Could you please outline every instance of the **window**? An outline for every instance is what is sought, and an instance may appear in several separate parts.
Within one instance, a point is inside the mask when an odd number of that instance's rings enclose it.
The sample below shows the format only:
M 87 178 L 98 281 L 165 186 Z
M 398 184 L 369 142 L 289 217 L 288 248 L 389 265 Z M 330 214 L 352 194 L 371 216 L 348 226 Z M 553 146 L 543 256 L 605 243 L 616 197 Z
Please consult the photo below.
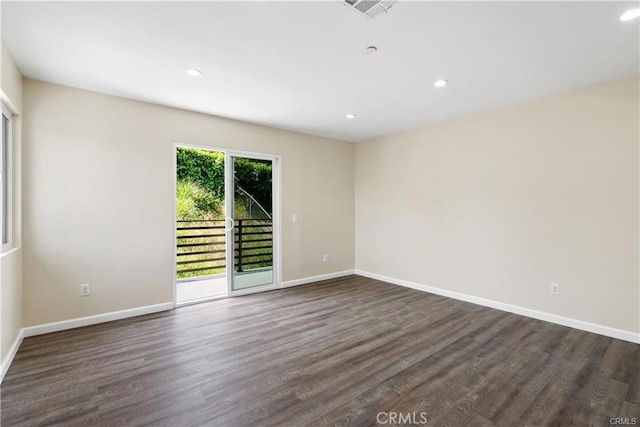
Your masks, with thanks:
M 2 105 L 2 144 L 0 152 L 0 208 L 2 224 L 1 225 L 2 250 L 10 249 L 11 243 L 11 174 L 11 113 Z

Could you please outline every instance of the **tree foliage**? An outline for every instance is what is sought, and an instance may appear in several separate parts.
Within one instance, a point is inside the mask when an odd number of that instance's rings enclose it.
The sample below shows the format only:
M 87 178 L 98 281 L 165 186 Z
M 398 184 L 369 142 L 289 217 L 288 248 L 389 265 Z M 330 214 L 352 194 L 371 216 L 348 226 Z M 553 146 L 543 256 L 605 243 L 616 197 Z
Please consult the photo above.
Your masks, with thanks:
M 225 157 L 223 153 L 189 148 L 177 148 L 177 181 L 187 181 L 195 183 L 210 191 L 217 200 L 224 201 L 224 175 Z M 248 193 L 270 213 L 272 212 L 272 171 L 271 162 L 244 158 L 236 158 L 234 163 L 235 183 Z M 240 196 L 239 192 L 236 196 Z
M 199 184 L 187 179 L 177 180 L 177 201 L 176 206 L 178 219 L 182 220 L 205 219 L 213 219 L 223 216 L 223 203 L 219 200 L 215 198 L 213 193 Z

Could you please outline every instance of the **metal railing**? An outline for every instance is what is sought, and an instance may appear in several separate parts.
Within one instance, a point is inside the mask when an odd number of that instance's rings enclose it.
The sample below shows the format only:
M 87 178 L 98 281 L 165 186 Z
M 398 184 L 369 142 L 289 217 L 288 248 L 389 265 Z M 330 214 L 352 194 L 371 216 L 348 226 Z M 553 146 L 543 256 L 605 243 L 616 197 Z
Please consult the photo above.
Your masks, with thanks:
M 179 220 L 177 227 L 177 279 L 199 277 L 222 273 L 226 272 L 226 237 L 224 220 Z M 239 272 L 273 266 L 273 224 L 271 220 L 259 219 L 236 219 L 234 223 L 234 271 Z

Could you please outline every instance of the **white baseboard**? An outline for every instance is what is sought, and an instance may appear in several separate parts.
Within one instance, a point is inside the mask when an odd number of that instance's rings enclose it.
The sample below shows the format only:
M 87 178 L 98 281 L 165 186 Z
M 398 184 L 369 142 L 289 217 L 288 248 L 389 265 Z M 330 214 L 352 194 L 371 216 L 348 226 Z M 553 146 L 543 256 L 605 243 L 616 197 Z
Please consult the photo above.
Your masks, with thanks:
M 285 288 L 307 284 L 319 281 L 331 279 L 336 278 L 343 277 L 355 274 L 355 270 L 346 270 L 343 271 L 314 276 L 288 281 L 283 282 L 281 287 Z
M 356 269 L 354 274 L 401 286 L 472 303 L 532 318 L 602 335 L 635 343 L 640 344 L 640 334 L 632 332 L 565 317 L 496 301 L 461 293 L 394 278 L 378 274 Z
M 24 337 L 24 329 L 20 329 L 18 333 L 7 354 L 2 362 L 0 369 L 0 383 L 2 382 L 14 358 L 15 357 Z
M 174 309 L 173 301 L 165 303 L 106 313 L 62 321 L 27 327 L 24 328 L 24 337 L 28 337 L 86 326 L 122 319 Z

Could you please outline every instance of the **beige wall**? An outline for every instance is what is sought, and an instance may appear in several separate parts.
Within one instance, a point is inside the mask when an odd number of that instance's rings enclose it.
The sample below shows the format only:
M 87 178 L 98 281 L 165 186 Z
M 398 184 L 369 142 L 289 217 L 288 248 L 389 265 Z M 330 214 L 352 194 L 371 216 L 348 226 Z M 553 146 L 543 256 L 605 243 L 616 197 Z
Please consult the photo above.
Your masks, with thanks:
M 640 332 L 639 251 L 639 135 L 638 80 L 636 76 L 497 111 L 475 115 L 360 144 L 353 145 L 30 80 L 25 81 L 24 217 L 25 233 L 24 273 L 25 326 L 171 301 L 173 293 L 172 266 L 172 141 L 282 155 L 283 279 L 289 280 L 350 269 L 355 265 L 358 269 L 624 330 Z M 92 283 L 92 297 L 79 298 L 79 283 Z M 561 295 L 552 297 L 549 292 L 550 282 L 561 283 Z M 294 212 L 301 216 L 296 225 L 289 219 Z M 322 263 L 322 253 L 330 253 L 330 263 Z
M 3 102 L 13 110 L 13 174 L 12 178 L 13 190 L 13 249 L 0 255 L 0 360 L 4 361 L 6 355 L 22 327 L 22 259 L 21 236 L 22 232 L 21 223 L 21 142 L 22 78 L 10 54 L 2 42 L 1 47 L 0 79 L 2 92 L 1 97 Z
M 640 331 L 639 290 L 639 112 L 638 77 L 619 80 L 498 111 L 471 116 L 356 145 L 356 269 L 634 332 Z M 549 295 L 550 282 L 561 283 L 560 296 Z
M 0 79 L 3 92 L 17 112 L 22 112 L 22 77 L 12 57 L 10 52 L 3 43 L 0 44 L 1 56 L 1 74 Z
M 31 80 L 25 80 L 24 163 L 24 235 L 25 326 L 173 301 L 173 141 L 282 155 L 283 280 L 289 280 L 352 269 L 354 265 L 354 145 L 347 143 L 254 125 Z M 80 283 L 91 283 L 92 296 L 85 298 L 79 296 Z M 292 213 L 298 213 L 300 220 L 295 224 L 290 221 Z M 331 255 L 328 263 L 322 263 L 322 253 Z

